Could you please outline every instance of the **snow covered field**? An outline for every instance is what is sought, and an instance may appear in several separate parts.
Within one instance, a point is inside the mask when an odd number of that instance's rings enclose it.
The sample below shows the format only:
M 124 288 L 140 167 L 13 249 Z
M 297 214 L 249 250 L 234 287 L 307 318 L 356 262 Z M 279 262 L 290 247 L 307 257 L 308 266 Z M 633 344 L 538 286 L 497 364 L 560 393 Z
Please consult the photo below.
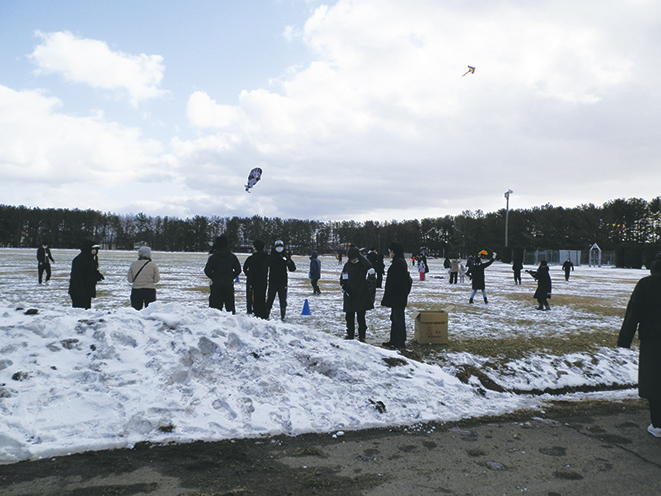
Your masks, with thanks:
M 208 255 L 200 253 L 153 253 L 153 259 L 161 269 L 162 281 L 158 286 L 158 301 L 139 313 L 128 306 L 130 287 L 124 276 L 136 253 L 100 251 L 100 270 L 105 276 L 91 310 L 71 309 L 67 289 L 71 261 L 78 251 L 54 250 L 53 279 L 46 285 L 37 285 L 36 250 L 0 248 L 0 463 L 99 449 L 131 446 L 138 442 L 179 442 L 315 432 L 337 435 L 339 431 L 502 414 L 523 408 L 542 408 L 551 396 L 540 391 L 598 391 L 566 394 L 563 399 L 636 397 L 635 389 L 620 389 L 637 383 L 637 350 L 619 350 L 614 347 L 626 304 L 635 283 L 649 271 L 579 266 L 566 283 L 558 266 L 550 268 L 554 285 L 551 312 L 534 311 L 534 281 L 525 273 L 523 286 L 514 286 L 510 266 L 496 263 L 486 270 L 489 305 L 483 304 L 479 292 L 474 305 L 469 305 L 470 282 L 451 286 L 441 260 L 432 260 L 424 283 L 411 268 L 414 284 L 407 313 L 450 307 L 448 347 L 411 344 L 403 353 L 378 347 L 389 335 L 389 309 L 379 307 L 368 313 L 367 343 L 344 340 L 344 317 L 338 282 L 341 268 L 333 257 L 322 257 L 321 296 L 313 297 L 308 278 L 308 257 L 294 257 L 298 270 L 290 275 L 289 304 L 286 322 L 280 322 L 277 301 L 268 322 L 245 315 L 244 276 L 237 285 L 237 315 L 208 309 L 208 281 L 202 271 Z M 307 298 L 313 315 L 300 315 Z M 465 372 L 478 370 L 499 387 L 488 384 L 483 375 Z M 413 338 L 413 320 L 408 321 L 409 340 Z

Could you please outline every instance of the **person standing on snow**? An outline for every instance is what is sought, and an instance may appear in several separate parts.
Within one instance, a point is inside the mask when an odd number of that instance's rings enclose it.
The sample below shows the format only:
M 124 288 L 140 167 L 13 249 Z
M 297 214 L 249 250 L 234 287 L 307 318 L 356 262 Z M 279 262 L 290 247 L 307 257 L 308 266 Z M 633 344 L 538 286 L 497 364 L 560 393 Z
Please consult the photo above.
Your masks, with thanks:
M 234 280 L 238 277 L 242 270 L 241 265 L 238 259 L 228 248 L 228 239 L 224 236 L 220 236 L 216 238 L 210 252 L 211 254 L 204 269 L 205 276 L 211 279 L 211 283 L 209 301 L 209 307 L 221 310 L 225 307 L 226 311 L 235 313 L 235 305 Z
M 552 284 L 548 266 L 546 260 L 542 260 L 537 270 L 538 271 L 527 271 L 531 276 L 535 278 L 538 284 L 536 292 L 533 296 L 538 302 L 537 310 L 550 310 L 550 305 L 548 304 L 548 300 L 551 296 Z
M 48 242 L 44 241 L 37 251 L 38 269 L 38 280 L 39 284 L 42 284 L 43 273 L 46 272 L 46 277 L 45 282 L 49 281 L 51 277 L 51 269 L 50 262 L 54 262 L 51 252 L 48 246 Z
M 277 240 L 274 245 L 269 257 L 269 276 L 268 295 L 266 305 L 266 318 L 269 317 L 276 295 L 279 299 L 281 318 L 283 321 L 286 315 L 288 280 L 288 271 L 292 272 L 296 270 L 296 266 L 289 253 L 285 251 L 284 241 Z
M 105 278 L 98 270 L 98 258 L 97 256 L 100 246 L 90 241 L 85 241 L 81 246 L 81 252 L 73 259 L 68 293 L 72 300 L 72 307 L 77 308 L 91 309 L 91 299 L 96 297 L 96 284 Z
M 376 278 L 376 287 L 381 288 L 382 284 L 385 267 L 383 260 L 383 255 L 379 255 L 376 248 L 370 248 L 368 253 L 366 257 L 369 261 L 375 270 Z
M 356 318 L 358 322 L 358 340 L 365 343 L 367 326 L 366 321 L 366 311 L 374 308 L 374 298 L 368 285 L 367 274 L 370 270 L 374 273 L 370 263 L 366 258 L 362 256 L 357 248 L 351 247 L 348 251 L 347 257 L 348 261 L 344 266 L 340 278 L 340 283 L 343 293 L 343 309 L 346 318 L 347 332 L 345 339 L 354 339 Z
M 458 280 L 459 267 L 461 263 L 461 261 L 456 257 L 452 259 L 451 260 L 450 274 L 449 283 L 452 284 L 457 284 Z
M 264 319 L 268 317 L 266 311 L 266 297 L 268 274 L 268 255 L 264 252 L 265 242 L 256 239 L 253 243 L 253 253 L 245 261 L 243 267 L 243 271 L 246 275 L 246 286 L 247 314 L 253 313 L 256 317 Z
M 156 300 L 156 291 L 155 284 L 160 281 L 160 274 L 158 266 L 151 261 L 151 250 L 148 246 L 143 246 L 138 249 L 138 260 L 134 262 L 130 267 L 127 276 L 128 282 L 132 284 L 132 289 L 130 297 L 131 306 L 137 310 L 140 310 Z
M 521 272 L 523 268 L 523 265 L 522 260 L 518 259 L 513 262 L 512 267 L 514 278 L 515 285 L 521 285 Z
M 574 270 L 574 266 L 569 257 L 563 264 L 562 267 L 563 270 L 565 275 L 565 280 L 568 281 L 570 276 L 570 272 Z
M 313 295 L 317 296 L 321 294 L 318 283 L 321 277 L 321 262 L 318 258 L 318 251 L 312 251 L 310 257 L 310 265 L 309 276 L 313 290 Z
M 405 311 L 409 294 L 412 286 L 412 280 L 408 271 L 408 265 L 404 257 L 404 252 L 402 244 L 398 242 L 392 242 L 389 246 L 389 250 L 391 258 L 391 264 L 387 272 L 384 293 L 381 303 L 382 306 L 391 308 L 391 313 L 390 317 L 391 323 L 390 339 L 382 345 L 388 348 L 401 348 L 405 347 L 406 339 L 406 330 Z
M 488 301 L 485 286 L 485 269 L 491 265 L 495 260 L 496 252 L 492 253 L 490 260 L 483 262 L 481 256 L 488 254 L 483 250 L 475 257 L 474 261 L 466 273 L 472 282 L 472 287 L 473 291 L 469 300 L 470 304 L 474 303 L 474 298 L 478 290 L 481 290 L 485 305 Z
M 651 422 L 647 429 L 649 433 L 656 437 L 661 439 L 661 251 L 656 254 L 650 270 L 651 274 L 638 281 L 632 293 L 618 338 L 617 347 L 630 348 L 637 330 L 640 339 L 639 356 L 638 381 L 639 396 L 648 400 Z

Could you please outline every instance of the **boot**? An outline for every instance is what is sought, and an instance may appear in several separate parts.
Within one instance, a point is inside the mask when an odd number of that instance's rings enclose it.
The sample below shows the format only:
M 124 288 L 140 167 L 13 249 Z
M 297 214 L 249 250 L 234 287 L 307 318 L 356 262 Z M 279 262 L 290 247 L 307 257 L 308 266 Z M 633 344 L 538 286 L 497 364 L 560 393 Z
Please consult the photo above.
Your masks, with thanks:
M 488 304 L 488 300 L 487 297 L 484 297 L 484 303 L 487 304 Z
M 545 306 L 545 310 L 551 310 L 551 309 L 550 305 L 546 304 Z
M 470 304 L 473 304 L 474 302 L 473 298 L 470 298 L 469 301 Z

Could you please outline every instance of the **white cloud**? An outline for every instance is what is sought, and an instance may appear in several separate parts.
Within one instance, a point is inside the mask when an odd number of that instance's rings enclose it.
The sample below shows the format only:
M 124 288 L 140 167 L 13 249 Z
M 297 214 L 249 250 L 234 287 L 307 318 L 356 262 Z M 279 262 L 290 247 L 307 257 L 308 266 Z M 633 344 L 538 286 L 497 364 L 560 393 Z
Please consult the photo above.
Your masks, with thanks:
M 165 96 L 168 92 L 160 88 L 164 71 L 163 58 L 158 55 L 133 55 L 111 50 L 105 42 L 89 39 L 76 37 L 71 32 L 60 32 L 46 33 L 36 32 L 42 41 L 29 56 L 43 74 L 60 74 L 68 81 L 85 84 L 91 87 L 127 95 L 134 107 L 146 100 Z
M 116 123 L 104 120 L 103 116 L 73 117 L 57 112 L 62 103 L 56 98 L 48 97 L 37 91 L 15 91 L 0 84 L 0 176 L 4 188 L 11 188 L 13 184 L 47 185 L 86 184 L 90 187 L 108 187 L 130 181 L 148 181 L 167 178 L 169 173 L 162 173 L 160 168 L 162 147 L 157 141 L 143 139 L 140 129 L 124 127 Z

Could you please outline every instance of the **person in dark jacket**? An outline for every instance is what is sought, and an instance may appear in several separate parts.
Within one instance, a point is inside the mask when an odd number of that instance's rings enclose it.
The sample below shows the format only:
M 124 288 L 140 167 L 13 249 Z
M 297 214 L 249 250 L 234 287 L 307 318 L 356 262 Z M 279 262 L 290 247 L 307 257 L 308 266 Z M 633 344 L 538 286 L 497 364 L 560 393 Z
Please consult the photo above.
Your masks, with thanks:
M 374 299 L 367 282 L 367 272 L 373 268 L 366 258 L 362 256 L 357 248 L 353 247 L 348 250 L 347 257 L 348 261 L 344 266 L 340 278 L 340 283 L 343 293 L 343 309 L 346 318 L 347 332 L 345 339 L 354 339 L 356 318 L 358 322 L 358 337 L 360 342 L 365 342 L 367 326 L 366 321 L 366 311 L 374 308 Z
M 312 251 L 310 257 L 310 265 L 309 276 L 313 290 L 313 295 L 320 295 L 321 293 L 319 288 L 318 283 L 321 277 L 321 262 L 318 258 L 318 251 Z
M 268 317 L 266 310 L 266 298 L 268 271 L 268 256 L 264 250 L 265 244 L 262 240 L 255 240 L 253 243 L 253 254 L 248 257 L 244 263 L 243 267 L 243 271 L 246 275 L 247 299 L 247 313 L 253 313 L 256 317 L 264 319 Z
M 376 248 L 370 248 L 370 249 L 367 255 L 367 258 L 371 264 L 375 271 L 376 279 L 376 287 L 380 288 L 382 287 L 383 277 L 385 269 L 384 259 L 383 255 L 377 252 Z
M 563 270 L 565 275 L 565 280 L 568 281 L 570 276 L 570 272 L 574 270 L 574 266 L 569 257 L 563 264 L 562 267 Z
M 617 342 L 618 347 L 630 348 L 637 330 L 640 341 L 639 354 L 638 384 L 639 396 L 648 400 L 649 404 L 651 423 L 648 427 L 648 432 L 657 438 L 661 438 L 661 251 L 656 254 L 650 270 L 651 275 L 643 278 L 636 285 L 630 298 Z
M 390 340 L 382 344 L 384 347 L 393 348 L 404 348 L 406 341 L 406 330 L 405 311 L 409 294 L 412 286 L 412 280 L 408 271 L 408 265 L 404 257 L 403 247 L 401 243 L 396 242 L 392 242 L 389 246 L 390 255 L 392 260 L 387 272 L 384 293 L 381 303 L 382 306 L 391 308 L 391 313 L 390 317 L 391 323 Z
M 51 269 L 50 262 L 54 262 L 51 252 L 48 246 L 48 242 L 44 241 L 37 251 L 38 269 L 38 281 L 41 285 L 44 272 L 46 273 L 46 277 L 45 282 L 49 281 L 51 277 Z
M 472 287 L 473 291 L 469 300 L 469 303 L 474 303 L 474 298 L 478 290 L 481 290 L 485 304 L 489 302 L 488 301 L 485 286 L 485 269 L 491 265 L 495 260 L 495 251 L 491 256 L 490 260 L 484 262 L 481 257 L 481 255 L 486 255 L 486 251 L 482 251 L 475 259 L 468 269 L 466 273 L 472 281 Z
M 521 285 L 521 272 L 523 269 L 523 265 L 522 260 L 518 259 L 513 262 L 512 268 L 514 275 L 514 280 L 515 284 Z
M 241 265 L 237 257 L 228 248 L 228 242 L 227 238 L 223 236 L 217 237 L 211 250 L 211 254 L 204 269 L 205 275 L 211 279 L 211 284 L 209 302 L 209 307 L 221 310 L 225 307 L 226 311 L 235 313 L 234 280 L 238 277 L 241 272 Z
M 96 297 L 96 284 L 105 278 L 98 270 L 98 258 L 97 256 L 100 246 L 90 241 L 85 241 L 81 247 L 81 252 L 73 259 L 68 293 L 72 300 L 72 307 L 77 308 L 91 309 L 91 299 Z
M 537 310 L 550 310 L 550 305 L 548 304 L 548 300 L 551 296 L 552 284 L 548 266 L 546 260 L 542 260 L 537 270 L 538 271 L 527 271 L 537 282 L 538 285 L 536 291 L 533 296 L 538 302 Z
M 296 270 L 296 266 L 289 253 L 285 251 L 284 242 L 280 240 L 277 240 L 269 256 L 269 276 L 268 293 L 266 307 L 266 318 L 269 317 L 276 295 L 279 299 L 281 318 L 284 321 L 286 314 L 288 279 L 288 271 L 292 272 Z

